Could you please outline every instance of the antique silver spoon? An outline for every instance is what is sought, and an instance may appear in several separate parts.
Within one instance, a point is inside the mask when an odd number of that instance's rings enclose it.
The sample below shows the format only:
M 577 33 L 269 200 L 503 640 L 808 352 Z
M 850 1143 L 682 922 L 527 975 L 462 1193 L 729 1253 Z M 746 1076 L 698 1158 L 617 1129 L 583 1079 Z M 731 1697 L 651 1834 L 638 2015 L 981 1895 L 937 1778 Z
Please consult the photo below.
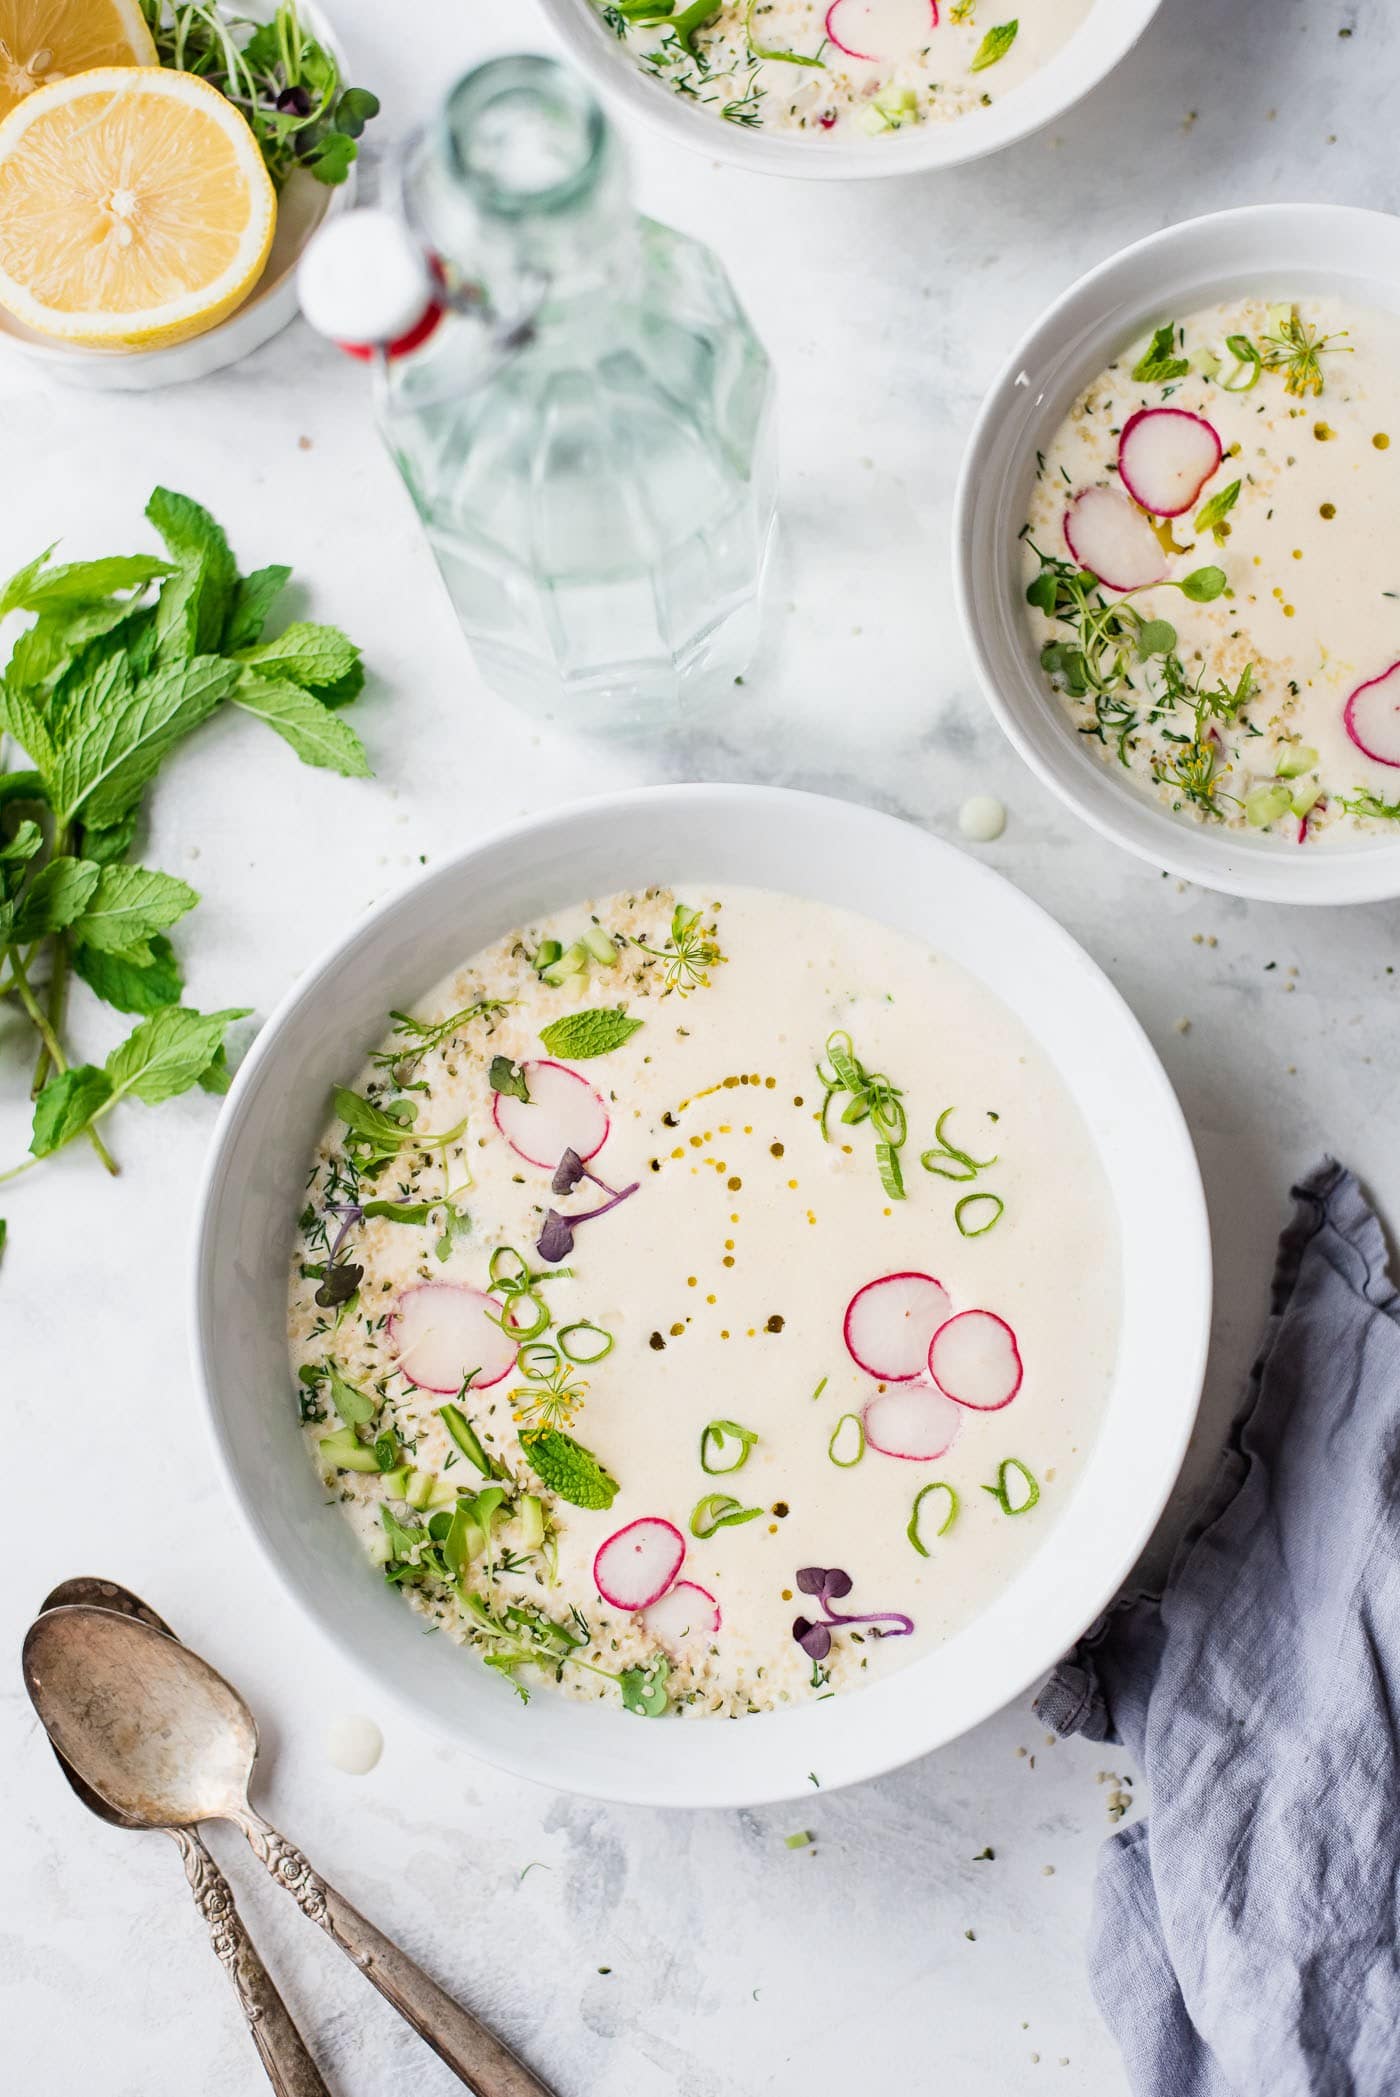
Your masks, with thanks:
M 531 2071 L 321 1878 L 303 1855 L 255 1812 L 247 1797 L 259 1741 L 253 1715 L 227 1681 L 191 1650 L 140 1620 L 83 1604 L 49 1610 L 31 1625 L 22 1651 L 25 1686 L 54 1746 L 93 1790 L 128 1820 L 142 1827 L 177 1828 L 223 1818 L 238 1826 L 273 1878 L 322 1927 L 477 2097 L 551 2097 Z
M 329 2093 L 282 1998 L 237 1914 L 231 1889 L 194 1826 L 170 1826 L 163 1829 L 177 1844 L 194 1898 L 209 1930 L 211 1945 L 230 1978 L 276 2097 L 329 2097 Z M 114 1582 L 84 1577 L 62 1581 L 45 1599 L 40 1612 L 85 1604 L 137 1619 L 168 1638 L 175 1637 L 163 1620 L 134 1594 Z M 81 1777 L 55 1745 L 57 1759 L 76 1795 L 88 1809 L 113 1827 L 145 1832 L 152 1823 L 131 1818 L 112 1806 Z

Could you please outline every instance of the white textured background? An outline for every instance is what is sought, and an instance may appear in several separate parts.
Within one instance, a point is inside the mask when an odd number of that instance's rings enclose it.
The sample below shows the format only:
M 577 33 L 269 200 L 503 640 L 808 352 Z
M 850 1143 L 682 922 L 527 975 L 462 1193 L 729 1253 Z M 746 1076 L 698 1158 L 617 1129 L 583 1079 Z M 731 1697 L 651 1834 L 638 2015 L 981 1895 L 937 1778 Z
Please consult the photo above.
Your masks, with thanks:
M 0 364 L 0 573 L 62 534 L 72 557 L 147 545 L 140 509 L 158 479 L 211 505 L 246 565 L 290 560 L 315 609 L 362 641 L 375 677 L 355 716 L 379 772 L 367 785 L 307 772 L 251 721 L 221 720 L 175 761 L 156 791 L 146 858 L 194 881 L 205 899 L 183 934 L 193 1003 L 269 1006 L 322 945 L 411 866 L 518 812 L 629 780 L 736 776 L 857 796 L 949 835 L 965 792 L 1000 793 L 1012 820 L 987 857 L 1059 915 L 1109 971 L 1147 1024 L 1185 1101 L 1204 1164 L 1220 1266 L 1215 1358 L 1192 1474 L 1208 1467 L 1259 1320 L 1290 1177 L 1331 1146 L 1400 1209 L 1394 908 L 1294 914 L 1183 889 L 1078 830 L 1021 768 L 982 709 L 956 632 L 946 577 L 950 487 L 977 399 L 1014 338 L 1073 276 L 1126 241 L 1200 210 L 1293 196 L 1393 206 L 1398 182 L 1384 114 L 1400 33 L 1387 0 L 1167 0 L 1145 43 L 1071 120 L 994 161 L 939 178 L 849 186 L 761 182 L 639 139 L 637 177 L 644 206 L 716 245 L 780 368 L 786 525 L 766 655 L 727 727 L 625 761 L 539 734 L 480 687 L 401 489 L 371 429 L 362 373 L 297 327 L 233 373 L 159 397 L 82 397 Z M 112 1131 L 125 1171 L 112 1185 L 81 1150 L 4 1191 L 11 1238 L 0 1281 L 9 1550 L 3 1602 L 6 1840 L 0 2012 L 14 2084 L 50 2097 L 252 2097 L 263 2081 L 165 1842 L 105 1831 L 73 1803 L 32 1720 L 15 1664 L 24 1621 L 51 1582 L 75 1571 L 110 1573 L 143 1592 L 250 1695 L 264 1729 L 263 1805 L 363 1907 L 508 2034 L 566 2097 L 820 2097 L 871 2087 L 989 2097 L 1042 2089 L 1122 2097 L 1124 2078 L 1088 1995 L 1082 1943 L 1114 1752 L 1047 1744 L 1025 1707 L 890 1780 L 786 1809 L 681 1817 L 580 1804 L 497 1777 L 382 1708 L 296 1617 L 244 1541 L 217 1487 L 186 1370 L 183 1287 L 193 1182 L 215 1109 L 199 1094 L 154 1112 L 125 1109 Z M 236 1855 L 244 1906 L 341 2097 L 427 2096 L 459 2087 L 312 1929 Z M 404 130 L 473 58 L 546 40 L 532 0 L 339 0 L 358 75 L 384 97 L 380 144 Z M 384 1761 L 362 1781 L 329 1769 L 322 1737 L 330 1716 L 368 1707 L 386 1726 Z M 26 1144 L 12 1044 L 0 1035 L 3 1162 Z M 1162 1246 L 1163 1318 L 1171 1317 L 1172 1246 Z M 789 1853 L 781 1837 L 805 1826 L 816 1845 Z

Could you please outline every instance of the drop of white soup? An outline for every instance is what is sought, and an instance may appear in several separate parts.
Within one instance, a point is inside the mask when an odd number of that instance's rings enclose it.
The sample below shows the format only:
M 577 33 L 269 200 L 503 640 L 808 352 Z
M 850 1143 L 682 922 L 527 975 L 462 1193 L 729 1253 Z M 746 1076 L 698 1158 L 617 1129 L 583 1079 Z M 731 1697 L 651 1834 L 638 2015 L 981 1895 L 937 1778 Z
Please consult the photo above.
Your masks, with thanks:
M 369 1773 L 379 1761 L 383 1748 L 383 1736 L 381 1730 L 373 1720 L 361 1714 L 349 1714 L 333 1720 L 326 1732 L 326 1753 L 331 1765 L 346 1774 L 361 1775 Z
M 974 795 L 965 800 L 960 810 L 958 819 L 960 832 L 970 840 L 982 843 L 994 841 L 1004 832 L 1006 821 L 1006 808 L 997 798 L 987 795 Z

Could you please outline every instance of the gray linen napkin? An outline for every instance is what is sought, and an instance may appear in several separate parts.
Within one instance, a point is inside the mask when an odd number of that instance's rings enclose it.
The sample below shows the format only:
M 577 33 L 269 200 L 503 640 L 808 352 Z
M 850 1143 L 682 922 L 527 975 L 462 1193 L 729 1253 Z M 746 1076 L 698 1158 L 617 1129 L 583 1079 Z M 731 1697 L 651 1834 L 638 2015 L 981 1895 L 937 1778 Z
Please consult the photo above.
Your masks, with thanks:
M 1388 1275 L 1382 1229 L 1351 1173 L 1328 1160 L 1295 1190 L 1297 1213 L 1280 1241 L 1271 1320 L 1215 1485 L 1175 1556 L 1164 1595 L 1120 1600 L 1051 1676 L 1036 1709 L 1055 1731 L 1126 1742 L 1150 1785 L 1150 1816 L 1108 1840 L 1097 1879 L 1089 1961 L 1096 1995 L 1121 2048 L 1137 2097 L 1397 2097 L 1400 2089 L 1400 1297 Z

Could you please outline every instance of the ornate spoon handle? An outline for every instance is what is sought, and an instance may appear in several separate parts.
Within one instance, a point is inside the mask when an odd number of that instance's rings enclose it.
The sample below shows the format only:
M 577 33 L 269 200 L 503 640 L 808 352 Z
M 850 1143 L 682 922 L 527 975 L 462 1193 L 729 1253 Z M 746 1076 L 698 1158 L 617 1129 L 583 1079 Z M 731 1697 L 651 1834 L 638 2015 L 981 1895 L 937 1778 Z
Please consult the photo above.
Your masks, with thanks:
M 328 1934 L 476 2097 L 553 2097 L 551 2093 L 511 2051 L 431 1980 L 403 1951 L 364 1918 L 313 1870 L 306 1857 L 249 1807 L 238 1813 L 236 1822 L 274 1880 L 290 1892 L 302 1910 Z
M 212 1948 L 229 1975 L 276 2097 L 331 2097 L 328 2088 L 317 2069 L 288 2010 L 237 1914 L 231 1888 L 195 1829 L 172 1827 L 169 1831 L 180 1850 L 191 1891 L 209 1930 Z

